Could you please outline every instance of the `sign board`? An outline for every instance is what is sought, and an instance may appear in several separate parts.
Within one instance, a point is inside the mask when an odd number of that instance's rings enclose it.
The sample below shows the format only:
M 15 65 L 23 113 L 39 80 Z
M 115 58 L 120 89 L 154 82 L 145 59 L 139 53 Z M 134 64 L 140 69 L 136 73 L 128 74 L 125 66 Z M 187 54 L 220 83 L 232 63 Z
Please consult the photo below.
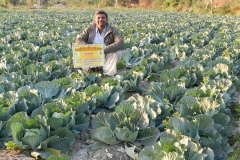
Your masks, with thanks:
M 78 68 L 86 66 L 96 67 L 99 66 L 103 66 L 104 64 L 104 54 L 103 45 L 99 44 L 95 44 L 79 45 L 76 44 L 72 46 L 73 52 L 73 60 L 74 68 Z

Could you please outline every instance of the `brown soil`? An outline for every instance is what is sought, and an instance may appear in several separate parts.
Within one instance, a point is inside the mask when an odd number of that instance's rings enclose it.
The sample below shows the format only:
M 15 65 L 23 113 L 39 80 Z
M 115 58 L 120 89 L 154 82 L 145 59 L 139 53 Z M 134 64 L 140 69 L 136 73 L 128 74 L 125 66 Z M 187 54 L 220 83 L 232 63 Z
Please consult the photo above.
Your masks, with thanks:
M 32 158 L 30 152 L 31 151 L 15 151 L 4 149 L 0 149 L 0 160 L 35 160 L 35 158 Z
M 72 157 L 70 158 L 73 160 L 110 160 L 108 159 L 115 160 L 131 160 L 131 158 L 126 154 L 123 143 L 116 145 L 106 145 L 101 147 L 100 149 L 92 151 L 89 151 L 88 148 L 94 141 L 90 140 L 90 134 L 91 130 L 89 129 L 87 129 L 87 130 L 83 132 L 78 136 L 76 137 L 76 141 L 74 145 L 72 146 L 70 151 L 68 155 Z

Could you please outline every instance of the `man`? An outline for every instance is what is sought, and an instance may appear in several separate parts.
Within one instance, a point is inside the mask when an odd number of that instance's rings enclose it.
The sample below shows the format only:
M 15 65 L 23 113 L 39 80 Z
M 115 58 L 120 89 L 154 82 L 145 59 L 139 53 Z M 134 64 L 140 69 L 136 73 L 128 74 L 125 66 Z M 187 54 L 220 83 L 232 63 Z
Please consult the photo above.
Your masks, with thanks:
M 95 13 L 94 18 L 94 24 L 85 29 L 81 34 L 77 35 L 77 37 L 75 43 L 78 44 L 103 44 L 104 48 L 105 60 L 105 62 L 102 69 L 103 69 L 103 74 L 111 76 L 114 76 L 117 72 L 117 64 L 120 60 L 122 55 L 121 51 L 124 47 L 124 41 L 123 39 L 116 28 L 112 26 L 108 23 L 108 15 L 105 11 L 101 10 L 99 10 Z M 84 70 L 88 70 L 94 68 L 90 66 L 86 66 L 81 68 Z

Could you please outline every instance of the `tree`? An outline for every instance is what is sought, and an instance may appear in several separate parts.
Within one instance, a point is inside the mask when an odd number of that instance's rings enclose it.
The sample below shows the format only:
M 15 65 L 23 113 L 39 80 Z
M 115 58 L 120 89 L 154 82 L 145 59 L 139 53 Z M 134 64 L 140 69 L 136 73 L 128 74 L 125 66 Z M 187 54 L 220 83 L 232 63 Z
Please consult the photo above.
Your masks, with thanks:
M 124 7 L 128 5 L 129 1 L 130 0 L 118 0 L 118 4 L 121 6 L 125 6 Z
M 10 0 L 10 3 L 15 6 L 16 5 L 20 4 L 19 3 L 19 0 Z
M 45 6 L 49 5 L 48 4 L 48 1 L 50 0 L 41 0 L 41 4 Z
M 7 6 L 10 2 L 10 0 L 2 0 L 2 2 L 3 6 Z
M 26 0 L 27 5 L 32 6 L 34 4 L 34 0 Z
M 152 4 L 152 0 L 140 0 L 139 3 L 141 6 L 146 8 L 151 6 Z

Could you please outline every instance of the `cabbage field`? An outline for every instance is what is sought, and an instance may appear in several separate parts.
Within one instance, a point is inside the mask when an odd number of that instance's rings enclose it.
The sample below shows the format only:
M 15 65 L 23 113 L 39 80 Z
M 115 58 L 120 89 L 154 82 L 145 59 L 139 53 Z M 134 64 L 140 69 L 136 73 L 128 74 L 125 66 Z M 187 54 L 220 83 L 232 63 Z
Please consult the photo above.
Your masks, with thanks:
M 230 107 L 240 102 L 238 93 L 240 89 L 240 17 L 226 16 L 186 14 L 180 13 L 152 11 L 109 11 L 109 22 L 118 28 L 124 38 L 125 46 L 122 59 L 117 68 L 124 70 L 113 77 L 104 76 L 99 72 L 90 73 L 73 68 L 72 47 L 76 37 L 80 32 L 93 22 L 94 11 L 53 12 L 9 12 L 1 13 L 0 20 L 0 139 L 0 146 L 32 151 L 36 157 L 40 157 L 44 159 L 53 159 L 63 153 L 67 153 L 75 142 L 75 136 L 89 128 L 93 130 L 91 137 L 94 142 L 88 150 L 95 150 L 106 144 L 113 145 L 124 143 L 126 149 L 131 149 L 130 158 L 144 160 L 157 160 L 161 159 L 170 160 L 226 160 L 233 151 L 229 143 L 229 137 L 232 136 L 234 118 Z M 148 88 L 141 87 L 143 82 L 149 84 Z M 125 96 L 132 92 L 130 97 Z

